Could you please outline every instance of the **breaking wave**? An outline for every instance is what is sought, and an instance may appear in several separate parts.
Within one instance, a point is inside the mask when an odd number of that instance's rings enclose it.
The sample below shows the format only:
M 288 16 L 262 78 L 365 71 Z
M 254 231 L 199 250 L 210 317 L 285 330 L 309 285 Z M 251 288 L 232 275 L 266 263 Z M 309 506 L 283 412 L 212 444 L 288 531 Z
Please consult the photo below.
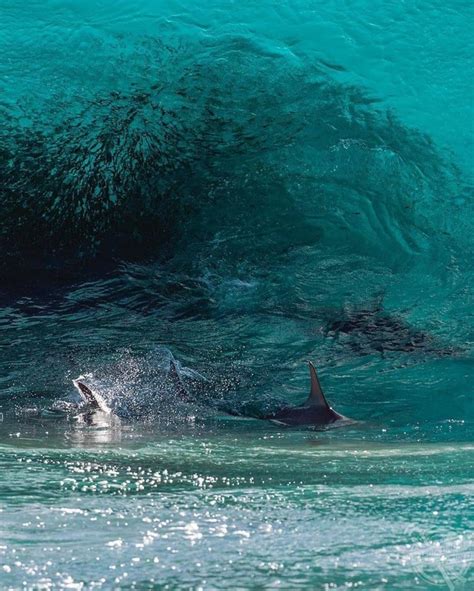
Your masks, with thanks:
M 79 73 L 81 54 L 61 64 L 64 78 L 54 75 L 54 61 L 43 64 L 38 76 L 16 74 L 16 85 L 5 89 L 0 105 L 0 221 L 1 273 L 7 278 L 1 322 L 12 346 L 0 381 L 8 397 L 45 392 L 57 397 L 81 373 L 97 372 L 123 346 L 139 358 L 161 343 L 187 365 L 209 376 L 213 387 L 206 395 L 221 400 L 238 391 L 238 408 L 270 401 L 277 390 L 281 398 L 300 399 L 307 378 L 301 360 L 312 356 L 327 365 L 358 368 L 368 377 L 367 404 L 381 401 L 373 370 L 388 372 L 442 358 L 460 359 L 468 354 L 473 336 L 459 303 L 468 291 L 466 264 L 472 255 L 472 187 L 447 151 L 438 148 L 427 134 L 407 126 L 375 95 L 342 79 L 343 68 L 278 47 L 269 48 L 238 34 L 201 39 L 110 36 L 108 44 L 90 44 L 96 59 Z M 425 378 L 418 377 L 414 402 L 410 386 L 401 392 L 403 417 L 430 394 Z M 350 408 L 341 410 L 353 417 L 364 413 L 352 411 L 350 380 L 343 379 L 341 394 Z M 461 392 L 452 412 L 461 417 L 469 403 Z M 35 336 L 39 329 L 49 344 L 48 356 Z M 31 357 L 41 359 L 42 374 L 28 361 Z M 444 416 L 441 404 L 432 410 L 432 417 Z M 300 368 L 296 384 L 290 377 Z
M 0 107 L 3 124 L 0 133 L 0 243 L 3 269 L 18 273 L 87 265 L 96 260 L 159 258 L 174 256 L 192 243 L 201 245 L 212 240 L 221 245 L 220 253 L 235 256 L 249 240 L 255 253 L 317 242 L 371 255 L 396 258 L 445 248 L 450 229 L 445 208 L 453 208 L 461 187 L 458 171 L 441 157 L 427 135 L 408 129 L 363 90 L 334 81 L 323 64 L 263 52 L 242 37 L 218 42 L 169 46 L 151 38 L 134 43 L 140 66 L 133 72 L 137 57 L 129 64 L 116 65 L 120 81 L 106 89 L 88 87 L 80 93 L 54 87 L 47 105 L 31 103 L 29 93 L 16 99 L 13 107 L 5 101 Z

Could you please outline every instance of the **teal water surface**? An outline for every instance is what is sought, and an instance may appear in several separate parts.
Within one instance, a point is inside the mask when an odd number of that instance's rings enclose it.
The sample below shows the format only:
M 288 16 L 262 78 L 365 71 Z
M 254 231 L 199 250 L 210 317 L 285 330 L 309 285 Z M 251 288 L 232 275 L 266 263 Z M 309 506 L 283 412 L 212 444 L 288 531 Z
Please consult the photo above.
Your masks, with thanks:
M 0 467 L 0 589 L 471 589 L 473 584 L 473 355 L 474 115 L 472 2 L 408 2 L 209 1 L 201 5 L 180 0 L 4 2 L 0 7 Z M 356 421 L 342 429 L 291 429 L 258 419 L 283 403 L 303 403 L 309 387 L 306 360 L 317 364 L 323 388 L 335 409 Z M 71 380 L 82 374 L 116 412 L 84 414 Z M 169 372 L 172 357 L 192 402 L 183 402 Z

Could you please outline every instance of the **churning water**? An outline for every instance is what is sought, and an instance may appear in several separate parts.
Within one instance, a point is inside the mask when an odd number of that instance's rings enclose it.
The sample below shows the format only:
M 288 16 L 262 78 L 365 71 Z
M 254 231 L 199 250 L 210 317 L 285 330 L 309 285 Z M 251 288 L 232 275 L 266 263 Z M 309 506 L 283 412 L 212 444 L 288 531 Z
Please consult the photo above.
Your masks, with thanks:
M 1 0 L 0 13 L 0 581 L 1 589 L 470 589 L 473 583 L 473 518 L 474 165 L 473 10 L 471 1 L 420 0 L 416 2 L 221 0 L 198 3 L 179 0 L 47 0 Z M 256 419 L 286 400 L 298 405 L 308 394 L 307 358 L 317 363 L 324 390 L 337 410 L 359 421 L 342 430 L 289 429 Z M 83 373 L 119 416 L 80 414 L 72 379 Z M 183 403 L 168 375 L 173 356 L 192 401 Z

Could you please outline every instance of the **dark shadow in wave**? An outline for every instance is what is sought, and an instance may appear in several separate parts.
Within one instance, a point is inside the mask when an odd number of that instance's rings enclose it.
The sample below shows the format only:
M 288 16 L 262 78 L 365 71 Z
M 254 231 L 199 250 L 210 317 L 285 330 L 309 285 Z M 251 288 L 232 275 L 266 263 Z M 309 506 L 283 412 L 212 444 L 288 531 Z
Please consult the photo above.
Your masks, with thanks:
M 194 257 L 196 247 L 219 237 L 223 244 L 219 257 L 241 257 L 243 246 L 250 245 L 244 256 L 260 258 L 262 252 L 283 252 L 297 244 L 325 240 L 330 244 L 364 243 L 369 252 L 382 238 L 381 249 L 391 250 L 394 242 L 401 250 L 423 249 L 427 221 L 424 209 L 442 189 L 445 200 L 453 172 L 448 170 L 427 136 L 404 127 L 361 90 L 334 82 L 318 64 L 303 65 L 259 54 L 240 40 L 176 49 L 148 42 L 142 58 L 161 65 L 150 79 L 99 95 L 89 91 L 66 104 L 58 100 L 47 112 L 30 110 L 31 126 L 25 127 L 20 118 L 3 109 L 0 139 L 0 247 L 3 253 L 1 267 L 11 283 L 25 284 L 42 276 L 49 282 L 53 276 L 67 282 L 114 265 L 117 259 L 140 260 L 167 258 L 179 251 Z M 368 228 L 361 218 L 375 225 Z

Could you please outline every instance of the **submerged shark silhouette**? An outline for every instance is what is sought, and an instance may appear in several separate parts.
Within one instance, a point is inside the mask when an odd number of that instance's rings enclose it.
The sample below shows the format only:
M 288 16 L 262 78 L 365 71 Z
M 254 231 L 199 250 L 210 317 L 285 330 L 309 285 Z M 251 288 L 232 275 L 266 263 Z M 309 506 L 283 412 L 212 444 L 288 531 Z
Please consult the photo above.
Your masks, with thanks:
M 297 406 L 285 406 L 279 410 L 263 416 L 255 417 L 275 423 L 288 426 L 323 426 L 332 424 L 340 421 L 341 425 L 353 422 L 330 407 L 321 388 L 316 369 L 312 362 L 309 362 L 310 378 L 311 383 L 309 396 L 304 404 Z M 80 394 L 83 402 L 87 405 L 89 411 L 113 414 L 113 410 L 99 393 L 93 390 L 84 383 L 82 376 L 72 381 Z M 171 361 L 169 375 L 175 386 L 175 392 L 180 399 L 186 402 L 191 400 L 174 361 Z

